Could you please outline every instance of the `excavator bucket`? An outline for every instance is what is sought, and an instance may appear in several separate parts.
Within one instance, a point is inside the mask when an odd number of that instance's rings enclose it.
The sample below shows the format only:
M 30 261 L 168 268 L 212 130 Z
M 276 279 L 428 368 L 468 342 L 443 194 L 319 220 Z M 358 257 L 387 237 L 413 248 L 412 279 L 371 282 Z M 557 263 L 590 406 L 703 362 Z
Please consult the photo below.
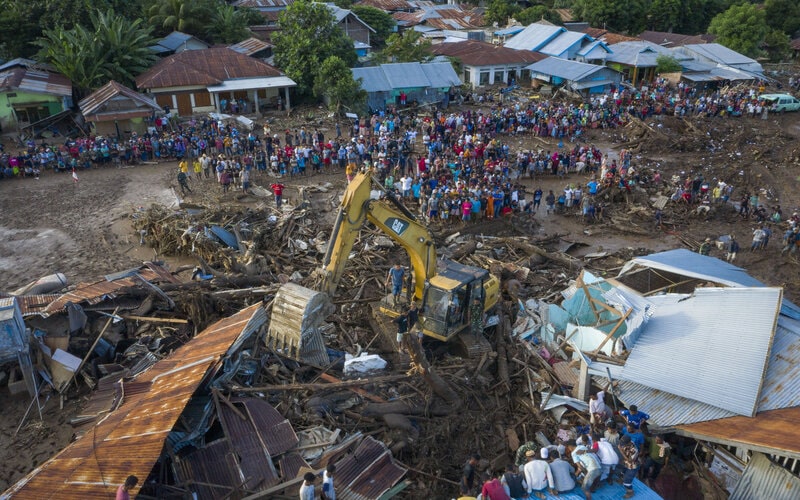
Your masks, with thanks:
M 265 341 L 267 347 L 282 353 L 288 357 L 325 367 L 330 361 L 320 330 L 321 325 L 326 317 L 334 312 L 334 308 L 327 295 L 293 283 L 287 283 L 279 289 L 273 302 L 270 322 Z

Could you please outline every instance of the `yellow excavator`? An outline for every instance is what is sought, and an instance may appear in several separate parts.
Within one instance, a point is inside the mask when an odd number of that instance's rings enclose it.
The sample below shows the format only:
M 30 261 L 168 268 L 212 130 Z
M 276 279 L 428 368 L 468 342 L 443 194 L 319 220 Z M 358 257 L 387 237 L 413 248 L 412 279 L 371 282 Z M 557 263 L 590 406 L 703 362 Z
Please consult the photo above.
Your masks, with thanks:
M 461 264 L 447 259 L 437 259 L 435 244 L 430 230 L 389 193 L 383 200 L 372 198 L 372 173 L 358 173 L 347 186 L 334 225 L 321 270 L 322 279 L 317 292 L 322 292 L 330 298 L 334 297 L 360 230 L 367 220 L 405 249 L 410 259 L 413 284 L 409 283 L 399 303 L 395 305 L 390 295 L 386 296 L 375 309 L 390 318 L 398 317 L 410 296 L 419 306 L 419 324 L 424 335 L 446 342 L 458 340 L 468 357 L 472 357 L 490 351 L 491 347 L 483 335 L 472 335 L 469 327 L 468 308 L 475 298 L 479 299 L 485 312 L 497 303 L 500 290 L 499 280 L 484 269 Z M 273 318 L 282 311 L 298 311 L 298 302 L 317 295 L 309 289 L 307 293 L 291 293 L 293 304 L 280 303 L 282 295 L 279 291 L 273 306 Z M 314 299 L 315 304 L 306 306 L 305 316 L 321 309 Z

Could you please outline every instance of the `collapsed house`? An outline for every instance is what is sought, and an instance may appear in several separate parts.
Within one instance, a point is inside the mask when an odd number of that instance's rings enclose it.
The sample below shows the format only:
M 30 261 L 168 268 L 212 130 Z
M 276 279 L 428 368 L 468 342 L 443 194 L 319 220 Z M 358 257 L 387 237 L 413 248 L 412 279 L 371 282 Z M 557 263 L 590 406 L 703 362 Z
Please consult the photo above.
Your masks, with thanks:
M 702 442 L 710 455 L 710 470 L 735 498 L 746 498 L 755 481 L 765 481 L 765 474 L 781 478 L 789 488 L 773 498 L 796 498 L 800 448 L 790 435 L 800 414 L 800 390 L 796 387 L 800 368 L 797 355 L 800 350 L 800 309 L 782 297 L 782 289 L 767 287 L 733 264 L 682 249 L 633 258 L 624 266 L 617 277 L 604 279 L 585 271 L 562 293 L 564 300 L 558 305 L 537 301 L 525 303 L 514 331 L 521 337 L 540 344 L 543 357 L 555 359 L 569 345 L 573 363 L 554 363 L 553 371 L 562 387 L 572 388 L 575 398 L 586 400 L 592 383 L 606 389 L 627 406 L 636 405 L 650 416 L 651 431 L 670 432 Z M 765 465 L 762 455 L 775 467 Z

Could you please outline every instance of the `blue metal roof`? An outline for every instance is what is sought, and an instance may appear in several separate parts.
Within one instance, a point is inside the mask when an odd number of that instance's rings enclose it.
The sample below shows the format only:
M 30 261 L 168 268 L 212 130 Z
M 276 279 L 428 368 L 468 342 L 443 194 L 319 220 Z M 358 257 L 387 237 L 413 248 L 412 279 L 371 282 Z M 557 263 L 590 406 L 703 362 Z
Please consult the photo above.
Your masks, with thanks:
M 512 26 L 501 30 L 494 31 L 493 34 L 496 36 L 503 36 L 514 35 L 524 30 L 526 28 L 523 26 Z
M 731 286 L 754 287 L 761 287 L 765 285 L 748 274 L 745 270 L 729 263 L 713 257 L 704 256 L 686 249 L 676 249 L 634 258 L 625 264 L 619 275 L 626 274 L 635 267 L 646 267 L 665 271 Z
M 612 54 L 607 57 L 607 61 L 638 67 L 653 67 L 657 66 L 656 58 L 660 55 L 673 55 L 670 50 L 656 44 L 645 41 L 629 41 L 615 44 L 611 46 Z
M 549 42 L 558 35 L 567 31 L 565 28 L 547 24 L 533 23 L 507 41 L 504 46 L 512 49 L 536 51 Z
M 621 378 L 746 416 L 755 416 L 764 374 L 766 370 L 782 296 L 781 288 L 697 288 L 691 296 L 675 304 L 659 305 L 632 350 L 622 371 Z
M 366 92 L 388 92 L 394 89 L 427 88 L 441 88 L 461 85 L 461 81 L 450 63 L 446 62 L 420 63 L 414 62 L 412 63 L 404 63 L 386 64 L 374 67 L 355 68 L 351 70 L 355 79 L 363 78 L 362 87 Z
M 439 62 L 435 63 L 429 63 L 420 65 L 429 82 L 429 86 L 435 88 L 441 88 L 461 85 L 461 81 L 455 72 L 452 65 L 448 62 Z
M 567 31 L 560 34 L 544 46 L 537 50 L 539 52 L 546 55 L 558 57 L 568 50 L 574 45 L 585 39 L 590 42 L 594 40 L 584 33 L 571 31 Z
M 352 68 L 351 71 L 355 80 L 361 79 L 361 88 L 367 92 L 382 92 L 391 91 L 392 88 L 380 67 L 363 67 L 361 68 Z
M 604 482 L 596 491 L 592 493 L 592 500 L 619 500 L 625 495 L 625 488 L 620 484 L 616 484 L 609 485 Z M 634 479 L 632 486 L 634 493 L 634 498 L 638 500 L 664 500 L 661 496 L 638 479 Z M 575 489 L 555 496 L 545 491 L 545 498 L 548 500 L 584 500 L 587 498 L 578 485 Z
M 390 85 L 394 88 L 425 87 L 429 86 L 429 82 L 424 72 L 420 67 L 420 63 L 401 63 L 380 65 Z
M 579 81 L 584 79 L 599 71 L 609 69 L 602 66 L 563 59 L 555 57 L 549 57 L 525 67 L 533 73 L 537 73 L 542 75 L 558 77 L 570 81 Z

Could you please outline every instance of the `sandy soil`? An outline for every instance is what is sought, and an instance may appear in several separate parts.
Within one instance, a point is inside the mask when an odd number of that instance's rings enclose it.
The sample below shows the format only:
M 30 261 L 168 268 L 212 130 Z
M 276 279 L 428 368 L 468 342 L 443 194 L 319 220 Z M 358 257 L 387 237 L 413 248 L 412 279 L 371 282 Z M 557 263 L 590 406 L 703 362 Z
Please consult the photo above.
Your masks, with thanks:
M 47 173 L 38 180 L 26 179 L 0 182 L 0 291 L 12 290 L 44 275 L 62 271 L 72 283 L 99 278 L 103 275 L 139 265 L 143 260 L 164 259 L 173 267 L 190 261 L 154 255 L 153 250 L 139 245 L 139 237 L 130 229 L 129 216 L 136 208 L 155 203 L 173 205 L 177 201 L 174 190 L 177 167 L 173 162 L 120 169 L 106 168 L 78 172 L 79 182 L 75 183 L 69 174 Z M 563 234 L 568 239 L 585 244 L 585 252 L 633 247 L 656 251 L 683 246 L 686 237 L 696 240 L 731 233 L 739 234 L 743 248 L 748 248 L 753 224 L 736 217 L 732 207 L 708 219 L 684 219 L 667 231 L 657 231 L 649 220 L 639 221 L 651 236 L 633 235 L 619 231 L 609 225 L 586 227 L 579 216 L 538 216 L 538 235 Z M 40 422 L 35 410 L 17 437 L 12 437 L 30 401 L 27 395 L 10 397 L 4 387 L 0 394 L 4 417 L 0 423 L 0 440 L 4 445 L 0 455 L 0 492 L 70 442 L 72 428 L 66 423 L 82 404 L 82 400 L 67 401 L 63 412 L 54 398 L 44 408 L 44 421 Z M 797 261 L 779 265 L 779 243 L 774 243 L 766 252 L 753 254 L 743 251 L 736 262 L 767 284 L 786 286 L 787 297 L 797 300 L 800 285 L 796 283 Z M 786 208 L 800 206 L 800 195 L 794 189 L 798 172 L 790 168 L 772 169 L 754 163 L 750 174 L 781 190 L 781 203 Z M 191 184 L 196 193 L 187 196 L 187 201 L 211 198 L 219 202 L 256 203 L 255 199 L 237 200 L 236 194 L 222 195 L 216 182 L 194 180 Z M 697 154 L 662 154 L 650 159 L 669 172 L 694 164 Z M 344 184 L 343 174 L 336 174 L 282 181 L 291 187 L 286 195 L 290 198 L 298 194 L 291 186 L 329 181 Z M 794 114 L 772 122 L 768 126 L 796 136 L 800 135 L 800 116 Z M 564 181 L 546 178 L 541 180 L 522 180 L 531 193 L 538 186 L 556 191 L 563 189 Z M 542 142 L 511 139 L 512 148 L 538 148 Z M 591 139 L 604 149 L 610 148 L 611 136 L 598 133 Z M 568 182 L 585 183 L 588 178 L 574 175 Z M 269 185 L 268 179 L 255 177 L 255 184 Z M 773 156 L 787 155 L 788 151 L 772 151 Z

